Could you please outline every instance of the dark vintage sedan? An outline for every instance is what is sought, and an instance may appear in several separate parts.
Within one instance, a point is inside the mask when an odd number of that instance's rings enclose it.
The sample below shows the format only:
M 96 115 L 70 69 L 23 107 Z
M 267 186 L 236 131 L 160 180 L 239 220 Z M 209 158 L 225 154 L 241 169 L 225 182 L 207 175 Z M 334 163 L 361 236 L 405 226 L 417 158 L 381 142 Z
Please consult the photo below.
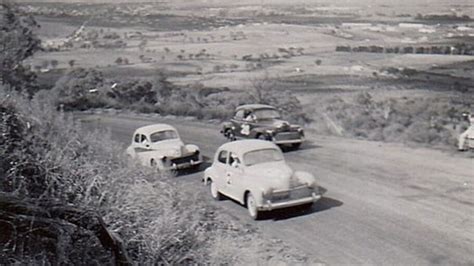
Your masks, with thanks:
M 278 110 L 274 106 L 259 104 L 248 104 L 237 107 L 233 118 L 228 122 L 224 123 L 221 131 L 229 140 L 244 139 L 242 138 L 253 139 L 258 139 L 271 141 L 279 145 L 289 145 L 294 148 L 298 148 L 304 140 L 304 132 L 301 126 L 296 125 L 292 125 L 288 122 L 282 119 Z

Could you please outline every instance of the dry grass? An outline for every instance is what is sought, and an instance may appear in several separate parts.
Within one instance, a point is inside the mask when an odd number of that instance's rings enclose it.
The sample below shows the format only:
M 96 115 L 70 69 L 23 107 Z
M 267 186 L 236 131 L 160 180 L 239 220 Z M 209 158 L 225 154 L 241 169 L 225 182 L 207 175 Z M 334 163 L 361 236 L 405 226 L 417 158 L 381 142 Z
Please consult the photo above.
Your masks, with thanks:
M 238 223 L 231 222 L 232 218 L 214 215 L 215 211 L 201 199 L 199 194 L 186 193 L 174 179 L 165 174 L 159 174 L 152 170 L 140 167 L 126 160 L 119 144 L 110 140 L 110 133 L 101 131 L 86 132 L 65 113 L 55 111 L 47 98 L 36 98 L 30 101 L 19 95 L 12 94 L 1 88 L 0 92 L 1 122 L 0 173 L 4 176 L 0 191 L 9 193 L 27 201 L 53 201 L 59 204 L 97 213 L 103 217 L 109 231 L 121 239 L 128 254 L 136 264 L 186 264 L 265 263 L 271 260 L 290 265 L 294 261 L 304 262 L 306 258 L 292 249 L 284 256 L 276 255 L 281 247 L 265 240 L 250 226 L 243 226 Z M 69 223 L 58 220 L 65 241 L 58 241 L 34 230 L 27 230 L 6 242 L 0 260 L 21 263 L 43 264 L 54 263 L 80 264 L 86 261 L 100 264 L 111 262 L 111 254 L 101 246 L 96 237 Z
M 468 125 L 462 116 L 462 112 L 467 112 L 473 108 L 472 94 L 461 94 L 450 97 L 434 97 L 428 98 L 422 97 L 402 98 L 374 99 L 370 93 L 362 92 L 351 98 L 344 99 L 336 97 L 326 105 L 325 111 L 327 115 L 326 120 L 332 121 L 319 121 L 323 124 L 328 124 L 329 130 L 335 133 L 334 128 L 340 128 L 340 134 L 347 136 L 379 141 L 417 143 L 435 146 L 453 146 L 456 142 L 458 134 Z

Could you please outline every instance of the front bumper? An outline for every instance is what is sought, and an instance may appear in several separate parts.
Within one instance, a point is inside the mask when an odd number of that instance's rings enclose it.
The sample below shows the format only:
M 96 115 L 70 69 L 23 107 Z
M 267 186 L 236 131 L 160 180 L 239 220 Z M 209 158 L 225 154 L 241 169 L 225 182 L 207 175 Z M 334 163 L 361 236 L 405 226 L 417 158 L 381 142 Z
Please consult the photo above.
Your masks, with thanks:
M 282 140 L 279 140 L 273 139 L 273 142 L 278 145 L 291 144 L 300 143 L 304 142 L 304 138 L 300 138 L 300 139 Z
M 276 144 L 289 144 L 302 143 L 305 139 L 304 134 L 300 132 L 292 131 L 283 131 L 281 132 L 274 132 L 271 137 L 272 142 Z
M 204 161 L 201 155 L 187 159 L 181 158 L 174 158 L 164 163 L 164 169 L 167 170 L 177 170 L 189 168 L 200 164 Z
M 297 206 L 300 205 L 311 203 L 313 203 L 319 200 L 319 199 L 323 196 L 314 192 L 313 192 L 311 196 L 298 199 L 296 199 L 274 203 L 271 202 L 271 200 L 266 200 L 261 206 L 257 207 L 258 210 L 267 211 L 284 208 Z

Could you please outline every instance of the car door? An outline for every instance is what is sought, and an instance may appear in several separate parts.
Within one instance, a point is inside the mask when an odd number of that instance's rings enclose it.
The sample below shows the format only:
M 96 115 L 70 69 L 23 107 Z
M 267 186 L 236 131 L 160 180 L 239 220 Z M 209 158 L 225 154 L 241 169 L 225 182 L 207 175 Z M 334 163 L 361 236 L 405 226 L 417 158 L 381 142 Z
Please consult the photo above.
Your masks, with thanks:
M 136 134 L 134 138 L 134 151 L 136 155 L 141 161 L 146 163 L 145 161 L 146 158 L 145 153 L 149 151 L 150 151 L 149 141 L 148 141 L 146 136 L 143 134 Z
M 217 176 L 216 175 L 213 181 L 214 182 L 215 182 L 219 191 L 227 196 L 228 196 L 228 193 L 226 185 L 226 175 L 227 167 L 228 155 L 228 151 L 224 150 L 221 150 L 217 155 L 217 157 L 213 165 L 213 166 L 216 170 Z
M 228 161 L 226 165 L 225 178 L 225 182 L 226 190 L 231 197 L 239 201 L 239 198 L 243 193 L 242 189 L 243 167 L 239 158 L 235 153 L 231 152 L 228 155 Z

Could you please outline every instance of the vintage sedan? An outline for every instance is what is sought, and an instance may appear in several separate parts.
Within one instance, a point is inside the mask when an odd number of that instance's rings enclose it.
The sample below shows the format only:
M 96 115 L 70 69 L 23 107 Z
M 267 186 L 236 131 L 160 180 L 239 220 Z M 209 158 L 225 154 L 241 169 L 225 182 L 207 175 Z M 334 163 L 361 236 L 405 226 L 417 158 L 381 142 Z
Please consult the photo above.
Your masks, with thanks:
M 138 128 L 134 133 L 132 138 L 131 145 L 127 148 L 126 152 L 130 157 L 138 160 L 142 165 L 149 166 L 162 170 L 174 170 L 199 166 L 202 162 L 202 157 L 198 146 L 191 144 L 184 144 L 175 128 L 166 124 L 154 124 Z
M 312 174 L 301 171 L 295 171 L 286 164 L 281 149 L 272 142 L 260 140 L 239 140 L 224 144 L 217 150 L 213 163 L 204 173 L 203 182 L 209 186 L 211 195 L 215 200 L 219 200 L 224 196 L 231 198 L 246 206 L 252 218 L 257 219 L 262 212 L 277 209 L 302 205 L 308 207 L 321 198 L 322 190 L 318 185 L 315 178 Z
M 304 140 L 304 132 L 303 128 L 297 125 L 291 125 L 288 121 L 282 120 L 280 114 L 276 108 L 270 105 L 258 104 L 247 104 L 236 108 L 234 116 L 229 122 L 225 122 L 222 127 L 221 133 L 230 140 L 233 140 L 245 138 L 268 140 L 280 145 L 290 145 L 294 148 L 298 148 Z

